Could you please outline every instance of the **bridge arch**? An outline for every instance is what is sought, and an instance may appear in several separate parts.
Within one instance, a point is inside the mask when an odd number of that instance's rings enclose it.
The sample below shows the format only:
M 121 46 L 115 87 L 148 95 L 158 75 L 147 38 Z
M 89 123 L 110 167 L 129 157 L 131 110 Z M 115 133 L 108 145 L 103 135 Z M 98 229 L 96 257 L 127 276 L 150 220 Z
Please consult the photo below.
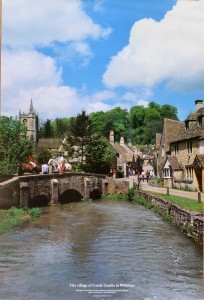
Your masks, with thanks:
M 83 197 L 80 192 L 75 189 L 70 189 L 72 188 L 65 190 L 59 197 L 59 198 L 58 202 L 62 204 L 73 202 L 80 202 Z
M 44 195 L 40 195 L 33 197 L 29 199 L 28 200 L 28 208 L 39 207 L 44 207 L 48 205 L 50 201 L 50 198 L 48 196 Z
M 101 197 L 101 190 L 97 189 L 95 189 L 91 191 L 90 194 L 90 198 L 94 200 L 102 198 Z

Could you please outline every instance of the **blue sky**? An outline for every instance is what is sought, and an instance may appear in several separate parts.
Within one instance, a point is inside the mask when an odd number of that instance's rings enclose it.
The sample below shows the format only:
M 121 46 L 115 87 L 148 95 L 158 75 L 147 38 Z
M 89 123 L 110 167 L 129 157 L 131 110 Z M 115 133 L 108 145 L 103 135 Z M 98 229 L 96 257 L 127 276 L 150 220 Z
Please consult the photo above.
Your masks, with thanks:
M 3 0 L 2 74 L 2 114 L 16 116 L 19 110 L 28 112 L 31 97 L 41 120 L 75 116 L 84 108 L 88 113 L 101 110 L 106 111 L 118 106 L 127 109 L 136 105 L 142 105 L 147 106 L 149 102 L 153 101 L 162 105 L 169 104 L 177 107 L 180 119 L 183 120 L 191 112 L 195 110 L 195 99 L 204 99 L 204 56 L 203 47 L 204 41 L 203 16 L 204 0 L 129 0 L 123 1 L 109 0 L 22 0 L 9 1 Z

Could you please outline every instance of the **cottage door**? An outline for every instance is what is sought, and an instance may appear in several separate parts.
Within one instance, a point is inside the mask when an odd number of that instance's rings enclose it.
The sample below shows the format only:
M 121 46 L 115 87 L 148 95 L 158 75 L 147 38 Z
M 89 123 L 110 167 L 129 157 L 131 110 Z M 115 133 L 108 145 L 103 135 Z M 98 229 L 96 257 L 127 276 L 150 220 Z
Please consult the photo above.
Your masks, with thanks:
M 202 183 L 202 168 L 200 167 L 196 167 L 195 169 L 194 167 L 196 177 L 197 179 L 198 184 L 199 188 L 200 191 L 203 192 Z

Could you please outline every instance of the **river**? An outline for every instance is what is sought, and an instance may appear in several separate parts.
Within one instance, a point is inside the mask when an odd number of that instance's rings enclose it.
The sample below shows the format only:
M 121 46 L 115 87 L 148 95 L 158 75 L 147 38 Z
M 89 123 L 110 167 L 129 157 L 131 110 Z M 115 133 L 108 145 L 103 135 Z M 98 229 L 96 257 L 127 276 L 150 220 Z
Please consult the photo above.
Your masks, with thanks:
M 106 200 L 101 200 L 94 202 L 87 202 L 71 203 L 58 206 L 43 208 L 43 214 L 41 218 L 31 224 L 27 224 L 8 233 L 0 234 L 0 300 L 7 300 L 82 300 L 97 299 L 104 300 L 108 299 L 131 300 L 193 300 L 199 300 L 203 299 L 204 292 L 202 274 L 202 249 L 190 239 L 180 233 L 174 226 L 163 220 L 150 210 L 139 205 L 126 202 L 118 202 Z

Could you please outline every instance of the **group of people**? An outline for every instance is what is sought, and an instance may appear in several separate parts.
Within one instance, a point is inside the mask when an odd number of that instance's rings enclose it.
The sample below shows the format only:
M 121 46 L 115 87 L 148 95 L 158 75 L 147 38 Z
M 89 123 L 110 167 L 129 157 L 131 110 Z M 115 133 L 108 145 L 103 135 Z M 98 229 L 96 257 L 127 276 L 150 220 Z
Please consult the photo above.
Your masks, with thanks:
M 143 183 L 145 178 L 146 178 L 147 182 L 147 184 L 150 178 L 150 171 L 148 170 L 146 170 L 146 173 L 143 169 L 140 177 L 141 179 L 142 177 Z
M 66 171 L 67 171 L 67 167 L 65 163 L 64 159 L 65 158 L 61 155 L 54 159 L 50 159 L 47 164 L 45 161 L 41 166 L 41 172 L 42 174 L 57 173 L 62 173 Z M 30 164 L 34 167 L 32 168 L 36 168 L 37 164 L 38 166 L 39 164 L 35 159 L 33 155 L 29 155 L 28 159 Z M 70 167 L 71 169 L 71 165 L 69 165 Z

